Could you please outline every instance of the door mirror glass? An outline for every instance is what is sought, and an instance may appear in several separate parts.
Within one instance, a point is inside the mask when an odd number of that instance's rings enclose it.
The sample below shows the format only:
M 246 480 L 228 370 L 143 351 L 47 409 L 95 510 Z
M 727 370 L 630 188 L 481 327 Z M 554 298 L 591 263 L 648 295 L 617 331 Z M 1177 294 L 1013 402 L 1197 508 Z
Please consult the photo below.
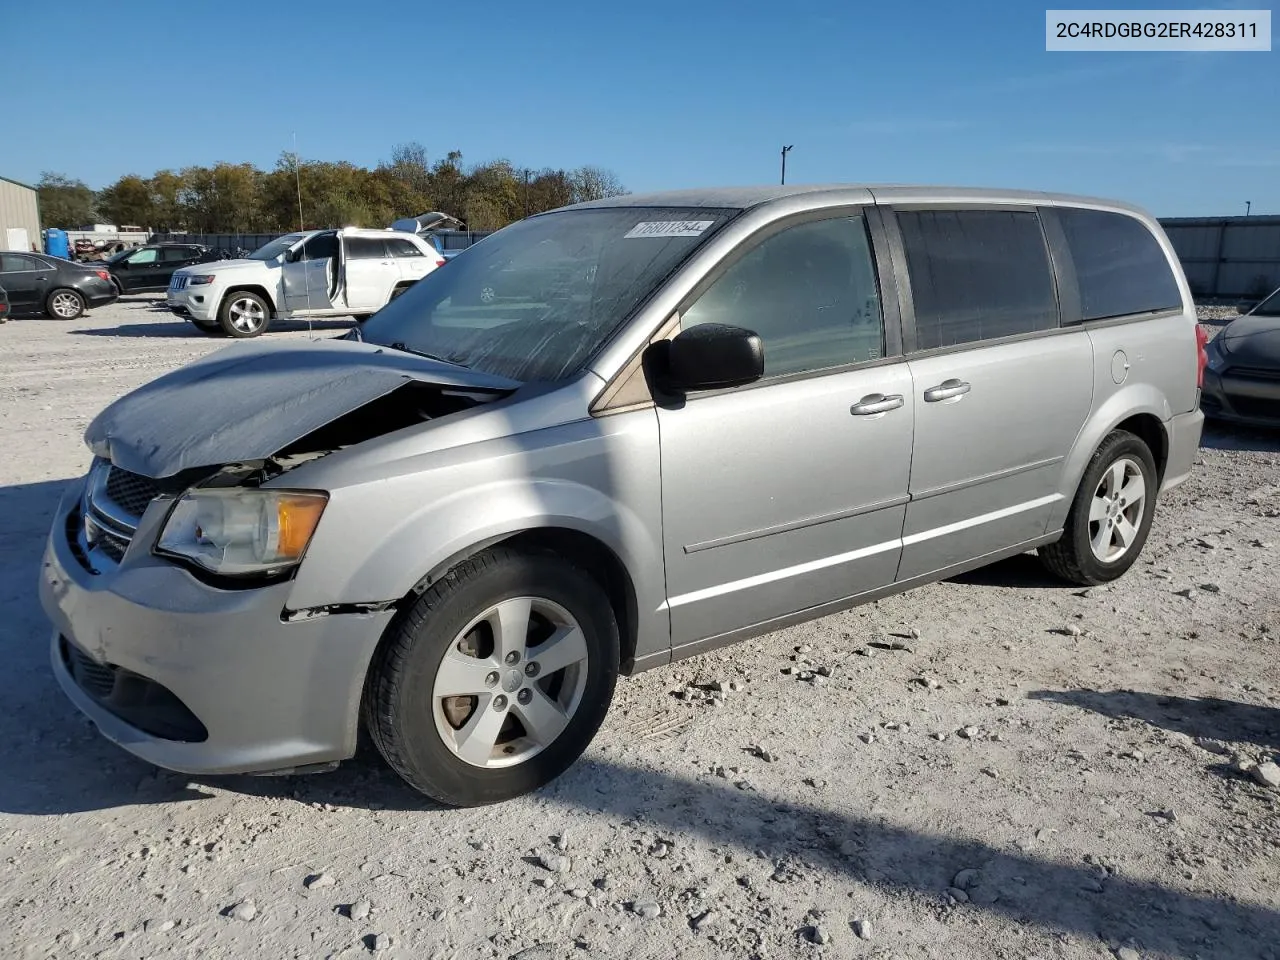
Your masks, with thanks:
M 683 391 L 707 390 L 745 385 L 760 379 L 764 372 L 764 345 L 756 333 L 739 327 L 715 323 L 705 323 L 686 329 L 668 343 L 666 360 L 666 371 L 672 386 Z

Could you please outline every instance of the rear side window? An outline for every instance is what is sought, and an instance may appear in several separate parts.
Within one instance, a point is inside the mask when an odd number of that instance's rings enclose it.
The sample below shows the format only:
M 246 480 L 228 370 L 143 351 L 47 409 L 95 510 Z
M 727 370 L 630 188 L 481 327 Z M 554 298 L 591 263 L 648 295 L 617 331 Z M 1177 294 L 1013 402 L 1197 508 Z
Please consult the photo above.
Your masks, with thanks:
M 905 248 L 915 313 L 917 351 L 1054 329 L 1058 324 L 1058 311 L 1053 274 L 1038 215 L 1034 211 L 942 210 L 897 212 Z
M 1142 222 L 1127 215 L 1102 211 L 1062 208 L 1057 211 L 1075 268 L 1080 294 L 1083 321 L 1094 320 L 1182 307 L 1181 294 L 1167 258 L 1154 236 Z
M 386 242 L 392 256 L 399 258 L 421 257 L 424 256 L 423 252 L 409 240 L 402 238 L 389 238 Z
M 193 258 L 196 254 L 191 248 L 177 247 L 162 248 L 162 260 L 166 262 L 178 262 Z
M 353 236 L 345 239 L 346 249 L 348 259 L 382 259 L 387 256 L 383 240 L 379 238 L 374 238 Z

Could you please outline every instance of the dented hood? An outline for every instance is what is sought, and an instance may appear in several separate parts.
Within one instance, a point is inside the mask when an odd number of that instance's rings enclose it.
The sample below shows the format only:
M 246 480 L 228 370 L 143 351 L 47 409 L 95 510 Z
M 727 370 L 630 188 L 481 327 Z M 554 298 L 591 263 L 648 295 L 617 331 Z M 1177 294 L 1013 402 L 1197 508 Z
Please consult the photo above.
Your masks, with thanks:
M 84 436 L 92 451 L 126 470 L 159 479 L 190 468 L 264 459 L 340 417 L 412 381 L 468 392 L 506 393 L 519 386 L 518 382 L 367 343 L 337 339 L 285 343 L 257 341 L 234 345 L 156 379 L 109 405 L 91 423 Z

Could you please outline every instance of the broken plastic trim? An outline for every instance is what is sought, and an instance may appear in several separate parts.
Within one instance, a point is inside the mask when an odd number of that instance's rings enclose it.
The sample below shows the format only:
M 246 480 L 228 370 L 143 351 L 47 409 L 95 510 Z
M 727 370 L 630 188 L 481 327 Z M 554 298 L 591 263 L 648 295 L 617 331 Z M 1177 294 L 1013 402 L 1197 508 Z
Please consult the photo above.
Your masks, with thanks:
M 281 623 L 306 622 L 334 615 L 367 615 L 383 612 L 394 607 L 400 601 L 394 600 L 376 602 L 331 604 L 296 610 L 282 609 L 281 614 Z

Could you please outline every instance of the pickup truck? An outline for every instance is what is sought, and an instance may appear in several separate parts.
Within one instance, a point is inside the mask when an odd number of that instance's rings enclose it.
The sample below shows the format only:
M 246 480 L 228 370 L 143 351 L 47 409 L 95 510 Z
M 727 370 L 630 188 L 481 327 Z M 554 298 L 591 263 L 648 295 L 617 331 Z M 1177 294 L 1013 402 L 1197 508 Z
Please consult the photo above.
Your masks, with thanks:
M 207 334 L 221 332 L 236 338 L 256 337 L 268 329 L 272 319 L 353 317 L 359 321 L 367 318 L 418 280 L 446 262 L 424 238 L 406 231 L 347 228 L 293 233 L 277 238 L 243 259 L 202 264 L 179 269 L 174 274 L 167 291 L 167 307 Z

